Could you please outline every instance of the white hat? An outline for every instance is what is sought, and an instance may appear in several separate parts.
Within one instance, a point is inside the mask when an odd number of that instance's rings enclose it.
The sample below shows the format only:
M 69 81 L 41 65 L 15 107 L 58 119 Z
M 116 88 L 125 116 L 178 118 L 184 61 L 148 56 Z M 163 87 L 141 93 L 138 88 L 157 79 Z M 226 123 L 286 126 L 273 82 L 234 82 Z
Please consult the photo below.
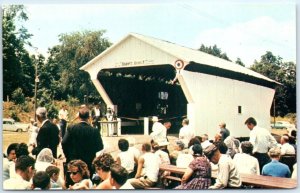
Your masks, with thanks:
M 158 122 L 158 117 L 157 116 L 153 116 L 152 119 L 153 122 Z

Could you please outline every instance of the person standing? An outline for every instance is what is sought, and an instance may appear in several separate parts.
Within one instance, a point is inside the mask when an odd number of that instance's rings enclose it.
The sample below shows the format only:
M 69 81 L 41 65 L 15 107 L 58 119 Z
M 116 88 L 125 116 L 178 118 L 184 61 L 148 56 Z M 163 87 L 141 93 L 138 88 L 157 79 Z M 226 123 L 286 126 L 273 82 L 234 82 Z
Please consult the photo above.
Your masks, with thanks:
M 79 110 L 79 123 L 69 126 L 65 135 L 62 141 L 62 147 L 67 163 L 73 160 L 81 160 L 85 162 L 88 166 L 89 170 L 93 175 L 94 169 L 92 166 L 92 162 L 95 157 L 97 152 L 103 149 L 103 142 L 100 134 L 97 129 L 93 128 L 88 122 L 90 116 L 89 114 L 89 110 L 86 106 L 82 106 Z
M 222 137 L 221 140 L 224 141 L 229 135 L 230 137 L 230 132 L 226 127 L 226 123 L 222 122 L 219 124 L 220 129 L 220 133 Z
M 54 158 L 57 158 L 57 148 L 60 141 L 59 135 L 59 131 L 58 127 L 49 120 L 47 118 L 47 111 L 45 107 L 38 107 L 36 111 L 36 115 L 38 120 L 41 124 L 41 126 L 38 132 L 37 139 L 36 137 L 37 146 L 32 150 L 32 154 L 37 156 L 43 148 L 48 148 L 52 151 Z
M 58 118 L 60 119 L 60 124 L 59 122 L 60 126 L 61 136 L 63 138 L 65 134 L 68 120 L 68 114 L 67 105 L 65 104 L 63 104 L 62 107 L 59 112 Z
M 194 137 L 195 137 L 195 135 L 194 130 L 191 129 L 189 125 L 189 121 L 186 117 L 184 120 L 183 118 L 182 125 L 183 126 L 180 130 L 179 135 L 179 140 L 183 141 L 185 146 L 186 149 L 188 146 L 189 141 Z
M 99 123 L 101 116 L 100 105 L 101 104 L 97 103 L 94 108 L 93 108 L 91 113 L 92 115 L 92 122 L 94 127 L 98 129 L 99 133 L 101 130 L 100 125 L 100 121 Z
M 253 147 L 253 153 L 254 157 L 256 157 L 259 163 L 260 170 L 260 174 L 264 165 L 265 165 L 271 161 L 268 155 L 268 152 L 269 148 L 277 146 L 277 143 L 275 139 L 271 134 L 270 132 L 263 128 L 257 126 L 257 122 L 256 121 L 253 117 L 249 117 L 245 122 L 245 123 L 250 131 L 250 137 L 249 141 L 252 143 Z

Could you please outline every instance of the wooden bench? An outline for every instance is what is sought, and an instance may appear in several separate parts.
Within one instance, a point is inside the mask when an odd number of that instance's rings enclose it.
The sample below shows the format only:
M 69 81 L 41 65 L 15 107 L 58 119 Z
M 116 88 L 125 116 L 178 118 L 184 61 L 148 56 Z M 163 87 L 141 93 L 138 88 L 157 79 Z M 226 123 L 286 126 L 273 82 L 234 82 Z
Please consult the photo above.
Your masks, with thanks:
M 266 176 L 251 174 L 240 174 L 240 177 L 243 185 L 254 186 L 254 187 L 265 188 L 280 188 L 289 189 L 296 188 L 297 186 L 297 180 L 296 180 L 289 178 L 274 177 L 270 176 Z M 168 171 L 175 174 L 182 175 L 183 175 L 186 169 L 184 168 L 179 168 L 173 165 L 160 165 L 160 170 L 163 171 Z M 181 180 L 180 178 L 172 176 L 165 176 L 171 180 L 177 181 Z M 217 177 L 217 173 L 216 171 L 212 171 L 212 178 L 216 178 Z

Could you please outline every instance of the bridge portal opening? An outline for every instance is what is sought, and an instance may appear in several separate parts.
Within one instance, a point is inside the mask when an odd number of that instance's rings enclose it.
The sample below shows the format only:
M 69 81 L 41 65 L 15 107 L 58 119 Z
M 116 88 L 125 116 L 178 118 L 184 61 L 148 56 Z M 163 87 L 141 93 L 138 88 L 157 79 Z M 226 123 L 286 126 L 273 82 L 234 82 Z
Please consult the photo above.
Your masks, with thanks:
M 174 84 L 171 83 L 177 73 L 172 65 L 158 65 L 156 66 L 130 67 L 126 68 L 103 69 L 98 74 L 97 78 L 103 86 L 108 95 L 114 104 L 117 105 L 118 117 L 122 118 L 122 133 L 127 134 L 132 134 L 134 133 L 139 134 L 143 133 L 143 117 L 157 116 L 161 119 L 168 119 L 172 121 L 172 126 L 168 133 L 178 133 L 181 126 L 181 121 L 183 117 L 187 115 L 187 100 L 178 82 Z

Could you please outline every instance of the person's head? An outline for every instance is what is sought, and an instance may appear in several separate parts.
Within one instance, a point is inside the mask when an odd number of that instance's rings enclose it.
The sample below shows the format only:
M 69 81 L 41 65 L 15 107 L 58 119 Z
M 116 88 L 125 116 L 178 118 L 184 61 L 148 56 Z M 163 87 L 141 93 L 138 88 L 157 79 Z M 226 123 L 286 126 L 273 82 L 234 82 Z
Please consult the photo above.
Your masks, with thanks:
M 110 184 L 114 186 L 118 189 L 119 189 L 119 187 L 125 184 L 127 180 L 128 177 L 128 173 L 126 169 L 121 166 L 117 164 L 113 164 L 110 168 L 111 175 L 110 180 Z
M 292 130 L 291 133 L 291 137 L 292 135 L 295 139 L 297 135 L 297 131 L 296 130 Z
M 201 143 L 198 138 L 195 137 L 191 139 L 190 140 L 188 144 L 188 148 L 196 144 L 201 144 Z
M 38 120 L 38 121 L 42 123 L 43 121 L 47 119 L 47 111 L 45 107 L 38 107 L 36 111 L 36 116 Z
M 209 160 L 211 162 L 215 164 L 218 164 L 219 160 L 221 155 L 219 149 L 218 151 L 218 147 L 213 144 L 211 145 L 210 145 L 204 149 L 204 154 Z
M 17 158 L 23 155 L 29 155 L 28 147 L 27 144 L 23 143 L 21 143 L 17 145 L 16 154 L 16 156 Z
M 90 116 L 88 107 L 84 106 L 82 106 L 81 108 L 80 106 L 79 113 L 79 118 L 84 121 L 87 121 L 89 119 L 89 115 Z
M 33 126 L 33 123 L 36 121 L 32 118 L 30 118 L 30 122 Z
M 41 150 L 37 157 L 36 161 L 38 162 L 42 162 L 53 163 L 55 160 L 52 153 L 51 149 L 47 148 L 45 148 Z
M 118 142 L 118 146 L 121 151 L 124 152 L 128 150 L 129 146 L 129 142 L 125 139 L 120 139 Z
M 59 122 L 60 121 L 56 118 L 53 118 L 52 122 L 54 123 L 52 124 L 58 124 Z
M 202 136 L 201 134 L 202 142 L 203 142 L 209 139 L 208 135 L 207 134 L 203 134 Z
M 100 103 L 96 103 L 95 106 L 98 110 L 100 107 Z
M 282 137 L 281 135 L 280 143 L 282 144 L 289 143 L 289 137 L 285 135 L 283 135 Z
M 253 147 L 252 143 L 248 141 L 245 141 L 241 143 L 241 148 L 243 153 L 250 154 L 252 154 L 253 148 Z
M 216 141 L 213 143 L 216 147 L 217 145 L 217 147 L 219 150 L 221 154 L 226 154 L 228 150 L 228 148 L 226 144 L 222 141 Z
M 51 186 L 50 179 L 49 175 L 44 171 L 40 171 L 38 172 L 34 175 L 32 180 L 33 184 L 33 189 L 36 188 L 40 188 L 42 190 L 46 190 L 50 189 Z
M 53 181 L 57 182 L 57 181 L 59 177 L 60 169 L 58 167 L 51 165 L 47 167 L 45 171 L 46 171 L 46 172 Z
M 66 104 L 62 104 L 61 108 L 64 110 L 68 109 L 67 108 L 67 105 Z
M 34 168 L 35 162 L 34 158 L 31 157 L 27 155 L 23 155 L 19 157 L 18 157 L 15 164 L 15 169 L 16 173 L 20 175 L 24 180 L 29 181 L 31 179 L 35 172 L 35 166 Z
M 252 117 L 250 117 L 245 121 L 245 125 L 247 125 L 247 126 L 251 131 L 257 124 L 256 120 Z
M 97 173 L 102 180 L 104 180 L 104 176 L 108 173 L 110 172 L 110 167 L 113 163 L 114 165 L 114 160 L 111 154 L 105 153 L 102 154 L 94 159 L 93 161 L 93 165 Z
M 181 140 L 177 140 L 179 141 L 176 141 L 176 144 L 175 149 L 178 151 L 180 151 L 184 149 L 185 145 Z
M 214 138 L 214 142 L 222 141 L 222 135 L 219 133 L 217 133 Z
M 201 144 L 202 140 L 202 137 L 200 136 L 195 136 L 195 138 L 197 138 L 200 142 Z
M 152 120 L 154 123 L 159 121 L 157 116 L 153 116 L 152 119 Z
M 84 161 L 80 160 L 71 160 L 68 164 L 68 172 L 67 172 L 70 177 L 74 183 L 77 183 L 84 179 L 89 179 L 90 175 L 87 164 Z
M 190 125 L 189 124 L 189 119 L 186 118 L 182 120 L 182 126 Z
M 219 125 L 220 128 L 226 128 L 226 123 L 225 122 L 221 122 Z
M 202 146 L 199 144 L 195 144 L 195 146 L 194 144 L 192 148 L 193 152 L 193 156 L 198 157 L 198 156 L 202 156 Z
M 268 153 L 269 157 L 272 159 L 274 159 L 279 160 L 280 158 L 281 151 L 279 147 L 274 147 L 270 149 Z
M 7 159 L 10 161 L 12 161 L 16 159 L 17 158 L 16 156 L 16 152 L 18 145 L 18 143 L 13 143 L 9 145 L 7 149 Z
M 166 128 L 167 130 L 171 128 L 171 124 L 172 125 L 170 120 L 165 120 L 164 119 L 163 124 Z
M 160 147 L 158 143 L 156 142 L 154 142 L 150 145 L 152 145 L 152 148 L 154 152 L 155 152 L 160 149 Z
M 151 145 L 148 143 L 144 143 L 142 146 L 142 151 L 145 152 L 151 152 Z

